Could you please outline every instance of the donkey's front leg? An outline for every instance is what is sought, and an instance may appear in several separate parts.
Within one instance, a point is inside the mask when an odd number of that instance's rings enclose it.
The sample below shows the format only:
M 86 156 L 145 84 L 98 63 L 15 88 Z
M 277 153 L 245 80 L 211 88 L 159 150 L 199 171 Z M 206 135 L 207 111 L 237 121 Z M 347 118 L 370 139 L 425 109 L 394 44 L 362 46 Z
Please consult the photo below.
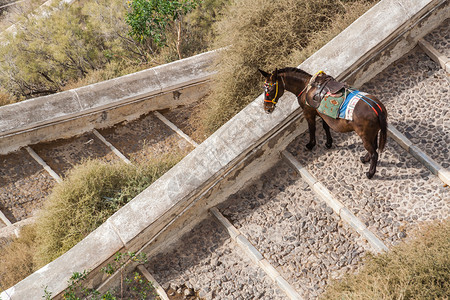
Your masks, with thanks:
M 330 129 L 329 125 L 326 123 L 324 119 L 322 119 L 323 128 L 324 128 L 326 135 L 326 144 L 325 144 L 328 149 L 330 149 L 332 147 L 332 143 L 333 141 L 331 136 Z
M 310 140 L 306 147 L 308 150 L 312 150 L 316 144 L 316 140 L 315 136 L 316 126 L 315 114 L 309 113 L 308 114 L 305 110 L 304 115 L 306 120 L 308 124 L 308 125 Z

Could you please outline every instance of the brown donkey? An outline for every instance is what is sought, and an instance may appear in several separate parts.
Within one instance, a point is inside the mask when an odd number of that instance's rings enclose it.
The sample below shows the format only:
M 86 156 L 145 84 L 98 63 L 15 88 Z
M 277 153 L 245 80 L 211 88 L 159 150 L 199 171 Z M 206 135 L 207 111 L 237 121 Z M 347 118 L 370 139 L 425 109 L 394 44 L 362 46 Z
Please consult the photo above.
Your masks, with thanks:
M 310 138 L 309 143 L 306 145 L 307 149 L 312 150 L 316 143 L 315 135 L 316 125 L 316 116 L 319 115 L 323 121 L 323 127 L 326 133 L 326 147 L 331 148 L 332 144 L 332 140 L 330 132 L 330 126 L 334 131 L 341 132 L 348 132 L 355 131 L 361 138 L 364 146 L 368 153 L 360 158 L 363 163 L 371 162 L 369 170 L 366 174 L 369 179 L 375 175 L 378 158 L 377 148 L 381 154 L 385 146 L 387 137 L 387 111 L 383 104 L 373 95 L 364 94 L 354 107 L 353 111 L 352 120 L 341 118 L 333 118 L 318 111 L 314 99 L 324 95 L 331 88 L 324 88 L 331 77 L 319 72 L 314 77 L 300 69 L 294 68 L 283 68 L 285 69 L 275 70 L 272 74 L 259 70 L 266 80 L 264 86 L 264 110 L 268 113 L 273 112 L 278 101 L 286 90 L 296 95 L 300 106 L 303 110 L 304 116 L 308 123 Z M 380 134 L 379 144 L 377 143 L 379 130 Z M 331 80 L 334 84 L 338 84 L 338 82 Z M 344 85 L 339 86 L 344 88 Z

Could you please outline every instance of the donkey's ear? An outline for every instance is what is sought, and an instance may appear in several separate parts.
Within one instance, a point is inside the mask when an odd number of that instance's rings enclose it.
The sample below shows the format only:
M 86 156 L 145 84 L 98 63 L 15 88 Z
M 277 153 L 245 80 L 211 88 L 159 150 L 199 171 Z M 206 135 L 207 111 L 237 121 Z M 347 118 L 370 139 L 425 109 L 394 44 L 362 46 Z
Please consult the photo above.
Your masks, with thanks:
M 278 69 L 276 68 L 273 74 L 274 78 L 277 78 L 278 76 Z
M 270 76 L 270 74 L 260 69 L 257 70 L 263 75 L 261 76 L 265 77 L 267 80 Z

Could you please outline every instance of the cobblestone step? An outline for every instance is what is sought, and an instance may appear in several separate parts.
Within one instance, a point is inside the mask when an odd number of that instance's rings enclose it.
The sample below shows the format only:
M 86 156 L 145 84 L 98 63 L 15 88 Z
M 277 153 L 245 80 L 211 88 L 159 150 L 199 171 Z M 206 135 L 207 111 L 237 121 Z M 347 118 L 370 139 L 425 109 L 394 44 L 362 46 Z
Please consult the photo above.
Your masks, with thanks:
M 450 74 L 450 18 L 447 18 L 441 25 L 431 32 L 420 41 L 419 40 L 419 45 L 426 54 L 437 63 L 440 64 L 441 68 Z
M 144 116 L 137 120 L 127 123 L 126 122 L 104 130 L 95 130 L 77 137 L 29 146 L 10 154 L 0 156 L 0 224 L 1 236 L 5 235 L 18 230 L 6 230 L 16 222 L 31 217 L 40 207 L 56 182 L 60 182 L 72 167 L 88 159 L 98 159 L 108 162 L 116 162 L 121 160 L 127 163 L 140 163 L 146 160 L 158 158 L 159 155 L 170 153 L 171 149 L 177 148 L 186 152 L 191 150 L 197 143 L 159 112 L 155 112 Z M 172 112 L 164 113 L 173 118 L 183 116 L 185 128 L 191 113 L 185 108 L 181 107 Z
M 0 211 L 0 219 L 3 223 L 4 226 L 1 227 L 3 227 L 12 225 L 11 221 L 3 214 L 4 213 Z
M 282 152 L 283 157 L 302 177 L 306 181 L 322 202 L 326 203 L 328 207 L 332 208 L 334 212 L 344 221 L 348 224 L 366 240 L 370 243 L 374 251 L 378 253 L 389 250 L 388 249 L 385 244 L 372 232 L 368 230 L 367 226 L 348 209 L 345 205 L 329 192 L 327 188 L 313 176 L 287 151 Z
M 361 89 L 379 96 L 387 108 L 388 112 L 388 122 L 420 149 L 444 168 L 450 168 L 450 151 L 448 146 L 450 142 L 450 109 L 447 104 L 450 97 L 450 75 L 417 47 L 398 61 L 364 85 Z
M 10 223 L 15 223 L 33 215 L 34 212 L 41 207 L 45 199 L 56 182 L 29 154 L 24 148 L 20 150 L 7 155 L 0 156 L 0 210 L 5 217 L 10 222 L 7 224 L 0 222 L 0 228 L 10 225 Z
M 189 151 L 194 148 L 187 140 L 179 135 L 163 122 L 154 114 L 151 113 L 136 120 L 128 123 L 120 124 L 104 130 L 99 130 L 100 134 L 129 159 L 133 162 L 140 163 L 150 160 L 155 159 L 170 152 L 174 149 L 180 149 L 183 151 Z
M 169 298 L 166 292 L 162 287 L 156 280 L 148 271 L 143 265 L 139 265 L 138 267 L 137 265 L 137 270 L 146 278 L 148 282 L 151 282 L 153 287 L 154 287 L 156 293 L 159 297 L 162 300 L 169 300 Z
M 294 300 L 298 300 L 303 299 L 299 294 L 286 280 L 262 255 L 248 239 L 235 227 L 231 223 L 228 219 L 223 216 L 219 210 L 215 207 L 209 209 L 216 218 L 227 230 L 230 236 L 240 247 L 248 257 L 252 260 L 255 265 L 264 270 L 264 271 L 272 280 L 286 295 L 290 299 Z
M 303 299 L 313 299 L 318 297 L 330 280 L 338 278 L 348 271 L 356 269 L 363 255 L 372 249 L 370 245 L 355 232 L 352 228 L 342 221 L 334 211 L 319 199 L 307 183 L 287 163 L 280 161 L 274 168 L 256 178 L 251 184 L 232 196 L 225 202 L 219 205 L 219 209 L 228 220 L 260 251 L 263 256 L 300 295 Z
M 425 153 L 415 145 L 394 127 L 388 123 L 388 132 L 389 136 L 393 138 L 397 143 L 412 155 L 419 161 L 435 175 L 444 183 L 447 185 L 450 185 L 450 171 L 443 167 L 438 163 L 431 158 Z
M 52 142 L 39 144 L 30 146 L 41 159 L 56 173 L 62 178 L 66 177 L 68 171 L 70 170 L 76 165 L 87 159 L 100 159 L 104 161 L 111 162 L 119 161 L 118 157 L 92 133 L 87 133 L 83 135 L 69 139 L 59 140 Z
M 449 192 L 442 182 L 411 155 L 389 138 L 385 152 L 380 156 L 377 172 L 372 180 L 364 179 L 364 173 L 367 166 L 360 163 L 359 158 L 365 151 L 359 138 L 354 134 L 346 134 L 334 135 L 335 143 L 331 150 L 319 145 L 325 145 L 324 132 L 319 129 L 318 136 L 320 141 L 312 152 L 305 150 L 305 137 L 301 137 L 289 147 L 289 151 L 335 196 L 356 216 L 389 247 L 405 237 L 407 227 L 412 226 L 420 222 L 438 219 L 443 219 L 449 214 L 450 210 L 448 199 Z
M 164 251 L 151 259 L 145 266 L 148 271 L 165 290 L 178 291 L 180 295 L 187 289 L 197 292 L 199 298 L 206 299 L 286 299 L 285 295 L 281 289 L 274 285 L 270 277 L 250 259 L 230 237 L 225 228 L 212 217 L 208 217 Z M 174 296 L 169 293 L 169 297 Z

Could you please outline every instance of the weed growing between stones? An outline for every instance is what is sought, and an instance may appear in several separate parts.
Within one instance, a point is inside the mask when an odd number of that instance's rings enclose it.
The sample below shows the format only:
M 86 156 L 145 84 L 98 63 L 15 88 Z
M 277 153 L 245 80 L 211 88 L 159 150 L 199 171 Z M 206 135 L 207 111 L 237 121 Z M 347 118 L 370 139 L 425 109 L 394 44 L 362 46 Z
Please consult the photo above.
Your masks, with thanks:
M 123 253 L 118 252 L 115 256 L 113 262 L 100 270 L 109 276 L 120 270 L 120 289 L 111 289 L 103 293 L 95 289 L 90 288 L 86 286 L 86 280 L 89 275 L 89 271 L 78 272 L 74 272 L 68 282 L 68 287 L 63 295 L 63 299 L 69 300 L 88 299 L 96 300 L 97 299 L 107 300 L 124 299 L 159 299 L 159 298 L 152 283 L 148 281 L 137 272 L 131 273 L 132 277 L 124 277 L 123 270 L 123 266 L 130 261 L 140 264 L 144 264 L 147 262 L 147 258 L 145 254 L 137 254 L 133 252 Z M 52 299 L 52 294 L 46 286 L 44 289 L 44 298 L 49 300 Z
M 136 254 L 132 252 L 129 252 L 124 254 L 119 252 L 115 257 L 113 263 L 107 265 L 106 267 L 102 268 L 102 272 L 108 275 L 113 275 L 116 271 L 120 270 L 120 298 L 122 299 L 124 296 L 124 292 L 135 294 L 135 296 L 139 296 L 139 299 L 147 299 L 148 296 L 157 297 L 153 284 L 145 279 L 137 272 L 133 272 L 131 278 L 127 277 L 124 278 L 124 270 L 123 266 L 129 261 L 140 264 L 144 264 L 148 262 L 147 258 L 145 253 Z M 125 283 L 127 288 L 124 288 L 124 283 Z

